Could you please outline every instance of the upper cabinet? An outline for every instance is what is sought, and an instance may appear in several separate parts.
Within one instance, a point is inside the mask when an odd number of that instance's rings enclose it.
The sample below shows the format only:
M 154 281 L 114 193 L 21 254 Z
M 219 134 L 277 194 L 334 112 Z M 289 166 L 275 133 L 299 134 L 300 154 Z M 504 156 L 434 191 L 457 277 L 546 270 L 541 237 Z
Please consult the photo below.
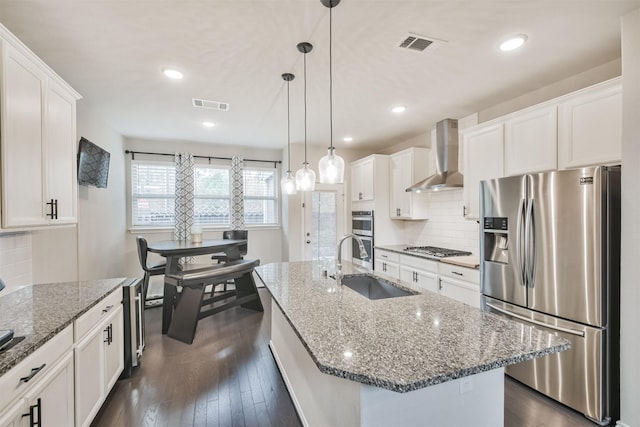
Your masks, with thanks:
M 405 190 L 412 185 L 426 178 L 431 174 L 429 168 L 429 148 L 412 147 L 393 154 L 389 156 L 390 200 L 390 217 L 393 219 L 427 219 L 428 215 L 428 194 L 406 192 Z
M 621 163 L 622 121 L 622 87 L 620 78 L 616 78 L 574 93 L 564 98 L 559 106 L 559 169 L 565 169 L 598 164 Z
M 1 25 L 0 28 L 0 139 L 2 191 L 2 228 L 18 228 L 75 223 L 77 218 L 76 145 L 76 101 L 81 97 Z
M 555 105 L 529 109 L 506 120 L 505 125 L 505 175 L 509 176 L 535 172 L 555 170 L 557 166 L 557 109 Z
M 370 201 L 374 200 L 375 192 L 375 156 L 369 156 L 367 157 L 351 163 L 351 176 L 352 180 L 351 187 L 351 201 Z
M 461 132 L 461 136 L 464 146 L 464 185 L 463 190 L 464 212 L 465 218 L 472 219 L 479 219 L 479 196 L 480 180 L 504 177 L 504 132 L 502 123 L 492 123 L 487 125 L 483 124 L 475 126 Z

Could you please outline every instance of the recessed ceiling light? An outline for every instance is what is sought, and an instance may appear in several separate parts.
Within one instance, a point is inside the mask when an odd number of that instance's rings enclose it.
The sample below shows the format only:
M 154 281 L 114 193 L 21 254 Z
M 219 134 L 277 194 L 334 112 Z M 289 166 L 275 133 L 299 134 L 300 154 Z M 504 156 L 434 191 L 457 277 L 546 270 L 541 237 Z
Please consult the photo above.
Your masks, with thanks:
M 353 140 L 353 138 L 351 137 L 344 137 L 343 140 L 345 142 L 352 142 Z
M 521 34 L 512 37 L 500 43 L 499 48 L 502 51 L 509 51 L 514 50 L 520 47 L 525 43 L 527 39 L 526 35 Z
M 406 107 L 404 106 L 396 106 L 392 108 L 392 112 L 397 113 L 401 113 L 405 111 L 406 109 Z
M 173 69 L 163 69 L 163 72 L 166 77 L 173 79 L 178 80 L 183 78 L 183 73 L 177 70 Z
M 215 123 L 208 121 L 201 122 L 203 123 L 201 124 L 205 127 L 211 128 L 215 126 Z

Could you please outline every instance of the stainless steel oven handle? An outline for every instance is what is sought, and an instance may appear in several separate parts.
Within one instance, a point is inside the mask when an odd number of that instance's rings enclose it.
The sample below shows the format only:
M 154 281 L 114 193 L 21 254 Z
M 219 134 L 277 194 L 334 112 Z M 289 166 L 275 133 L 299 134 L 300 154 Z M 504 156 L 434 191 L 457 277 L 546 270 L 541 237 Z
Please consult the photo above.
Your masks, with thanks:
M 550 329 L 578 336 L 584 337 L 585 335 L 584 331 L 577 330 L 558 326 L 550 325 L 546 323 L 525 317 L 512 312 L 505 309 L 500 308 L 490 303 L 486 303 L 487 306 L 499 312 L 508 316 L 516 318 L 523 321 L 541 326 Z

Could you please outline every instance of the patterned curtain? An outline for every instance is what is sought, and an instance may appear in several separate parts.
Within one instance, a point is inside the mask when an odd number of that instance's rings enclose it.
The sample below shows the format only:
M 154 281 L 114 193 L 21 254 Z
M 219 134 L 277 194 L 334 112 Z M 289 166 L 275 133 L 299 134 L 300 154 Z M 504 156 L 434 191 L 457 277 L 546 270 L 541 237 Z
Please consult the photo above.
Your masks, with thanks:
M 231 167 L 232 187 L 231 225 L 233 230 L 240 230 L 244 229 L 244 205 L 243 182 L 243 159 L 239 157 L 235 156 L 232 159 Z
M 174 240 L 183 240 L 191 238 L 191 228 L 193 224 L 194 204 L 194 159 L 192 153 L 175 153 L 175 165 L 176 169 L 175 174 L 175 217 Z

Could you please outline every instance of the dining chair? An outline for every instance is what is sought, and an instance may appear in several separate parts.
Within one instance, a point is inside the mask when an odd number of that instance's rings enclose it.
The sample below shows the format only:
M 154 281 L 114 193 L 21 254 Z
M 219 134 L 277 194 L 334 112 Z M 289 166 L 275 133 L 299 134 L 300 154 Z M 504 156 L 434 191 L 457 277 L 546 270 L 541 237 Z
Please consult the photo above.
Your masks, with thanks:
M 248 240 L 248 230 L 224 230 L 223 233 L 223 239 L 234 240 Z M 224 253 L 218 253 L 213 255 L 212 254 L 212 259 L 217 261 L 218 263 L 222 263 L 227 262 L 227 255 Z M 240 258 L 241 260 L 247 254 L 248 248 L 248 241 L 247 243 L 239 246 Z M 233 281 L 228 281 L 224 283 L 223 291 L 227 291 L 227 284 L 233 284 Z
M 151 304 L 147 305 L 147 295 L 150 277 L 165 274 L 166 263 L 156 264 L 149 266 L 147 262 L 148 247 L 146 239 L 140 236 L 136 236 L 138 251 L 138 255 L 141 266 L 144 271 L 143 286 L 142 293 L 144 297 L 144 304 L 145 308 L 156 307 L 162 306 L 162 304 Z M 162 300 L 163 296 L 158 296 L 150 299 L 150 301 Z

